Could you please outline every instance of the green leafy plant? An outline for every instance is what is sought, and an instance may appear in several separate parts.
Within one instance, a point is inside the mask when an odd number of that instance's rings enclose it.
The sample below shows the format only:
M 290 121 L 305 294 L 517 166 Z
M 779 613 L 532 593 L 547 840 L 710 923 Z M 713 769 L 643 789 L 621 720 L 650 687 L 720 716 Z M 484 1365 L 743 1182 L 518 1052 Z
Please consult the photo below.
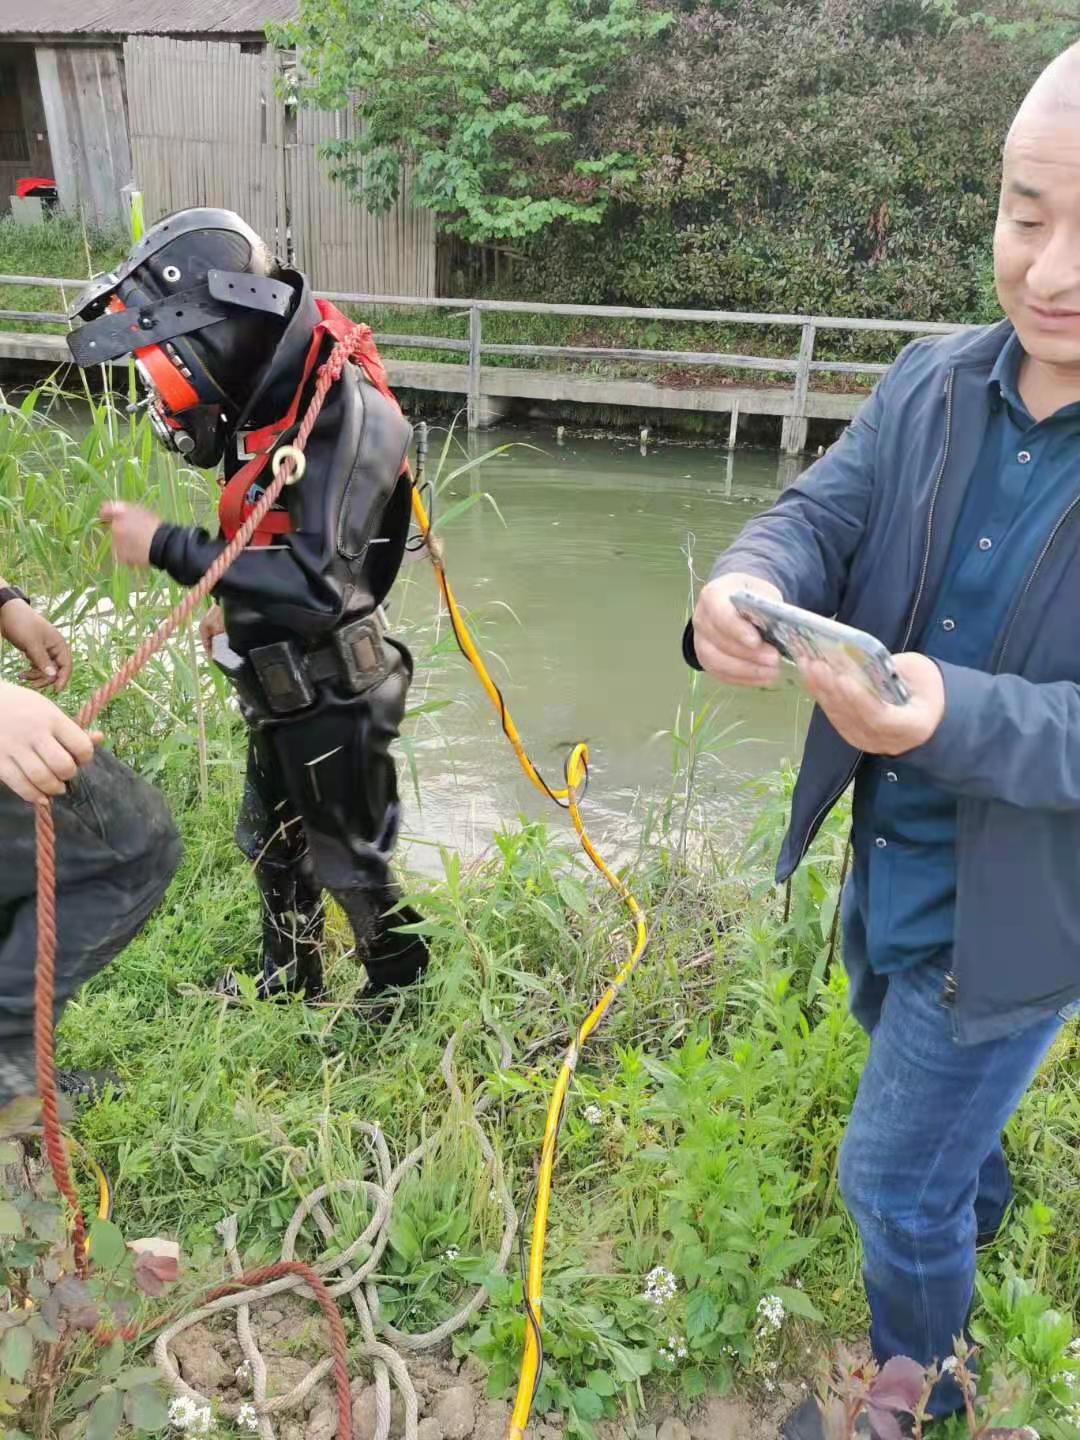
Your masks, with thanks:
M 47 1168 L 30 1164 L 23 1141 L 29 1117 L 22 1102 L 15 1102 L 0 1114 L 0 1163 L 8 1176 L 21 1175 L 23 1183 L 10 1186 L 0 1198 L 0 1284 L 9 1301 L 0 1318 L 0 1421 L 9 1440 L 48 1434 L 54 1420 L 86 1414 L 86 1440 L 111 1440 L 125 1424 L 136 1433 L 158 1433 L 168 1420 L 156 1370 L 134 1363 L 130 1346 L 119 1336 L 108 1338 L 133 1320 L 142 1296 L 160 1296 L 177 1277 L 177 1261 L 170 1256 L 143 1250 L 133 1254 L 116 1226 L 105 1220 L 93 1221 L 89 1236 L 90 1277 L 83 1282 L 76 1274 L 65 1209 Z
M 327 144 L 331 174 L 351 187 L 371 210 L 386 210 L 397 198 L 407 166 L 413 201 L 436 214 L 445 231 L 476 241 L 517 238 L 535 233 L 557 220 L 577 225 L 601 220 L 614 187 L 632 174 L 624 153 L 583 143 L 580 121 L 584 109 L 606 89 L 608 75 L 624 57 L 663 31 L 671 17 L 637 0 L 566 0 L 552 7 L 544 0 L 484 1 L 466 6 L 444 0 L 419 8 L 405 0 L 352 0 L 345 8 L 317 0 L 304 0 L 297 21 L 274 32 L 299 52 L 293 93 L 300 101 L 333 110 L 349 109 L 356 119 L 352 135 Z

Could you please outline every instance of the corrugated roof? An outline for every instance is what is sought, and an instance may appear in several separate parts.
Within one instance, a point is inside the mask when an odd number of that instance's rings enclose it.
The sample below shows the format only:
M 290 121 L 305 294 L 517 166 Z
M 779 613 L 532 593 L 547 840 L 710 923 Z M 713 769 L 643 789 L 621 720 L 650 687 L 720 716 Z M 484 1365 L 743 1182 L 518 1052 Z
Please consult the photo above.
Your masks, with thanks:
M 152 34 L 167 35 L 261 35 L 266 21 L 291 19 L 297 12 L 297 0 L 234 0 L 223 7 L 219 0 L 0 0 L 0 35 L 51 35 L 55 36 Z

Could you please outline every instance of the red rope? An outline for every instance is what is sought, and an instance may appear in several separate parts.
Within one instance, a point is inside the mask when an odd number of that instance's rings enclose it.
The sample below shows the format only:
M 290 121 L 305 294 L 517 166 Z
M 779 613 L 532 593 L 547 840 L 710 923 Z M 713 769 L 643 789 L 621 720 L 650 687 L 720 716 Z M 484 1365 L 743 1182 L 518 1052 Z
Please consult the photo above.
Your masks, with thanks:
M 50 803 L 36 805 L 37 872 L 37 947 L 35 981 L 35 1032 L 36 1078 L 41 1103 L 44 1147 L 57 1188 L 71 1207 L 75 1262 L 80 1277 L 87 1272 L 86 1227 L 71 1176 L 59 1121 L 53 1045 L 53 1017 L 55 998 L 56 912 L 55 833 Z M 236 534 L 200 580 L 109 681 L 97 690 L 80 710 L 75 721 L 85 729 L 167 643 L 243 551 L 295 471 L 294 459 L 286 454 L 275 477 Z M 211 1293 L 210 1299 L 293 1273 L 303 1275 L 330 1324 L 339 1414 L 338 1440 L 353 1440 L 345 1332 L 337 1306 L 319 1276 L 302 1262 L 284 1262 L 249 1273 Z M 303 453 L 331 386 L 339 379 L 347 362 L 371 344 L 369 327 L 357 324 L 338 342 L 318 372 L 317 385 L 293 443 Z

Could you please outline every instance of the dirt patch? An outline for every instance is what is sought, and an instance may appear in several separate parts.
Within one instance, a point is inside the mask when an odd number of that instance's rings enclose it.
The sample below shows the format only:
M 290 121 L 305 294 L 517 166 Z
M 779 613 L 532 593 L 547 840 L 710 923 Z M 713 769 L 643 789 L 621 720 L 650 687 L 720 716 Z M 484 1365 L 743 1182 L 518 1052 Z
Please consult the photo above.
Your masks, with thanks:
M 511 1410 L 507 1402 L 487 1399 L 485 1373 L 472 1357 L 460 1362 L 447 1351 L 406 1358 L 416 1395 L 420 1420 L 418 1440 L 504 1440 Z M 603 1422 L 597 1426 L 597 1440 L 778 1440 L 780 1420 L 805 1393 L 786 1385 L 777 1390 L 775 1404 L 764 1407 L 745 1400 L 712 1398 L 680 1414 L 670 1400 L 657 1399 L 646 1415 Z M 270 1307 L 255 1307 L 251 1319 L 253 1333 L 267 1366 L 269 1395 L 281 1395 L 295 1387 L 330 1349 L 326 1322 L 303 1301 L 285 1294 Z M 251 1399 L 252 1376 L 234 1332 L 199 1325 L 181 1335 L 173 1348 L 183 1379 L 203 1394 L 236 1406 Z M 337 1440 L 337 1409 L 330 1377 L 317 1384 L 300 1405 L 276 1418 L 278 1440 Z M 369 1370 L 352 1378 L 352 1415 L 355 1440 L 374 1440 L 376 1429 L 376 1392 Z M 564 1440 L 564 1426 L 558 1413 L 534 1417 L 527 1440 Z M 392 1389 L 390 1440 L 401 1440 L 405 1432 L 405 1406 L 396 1389 Z

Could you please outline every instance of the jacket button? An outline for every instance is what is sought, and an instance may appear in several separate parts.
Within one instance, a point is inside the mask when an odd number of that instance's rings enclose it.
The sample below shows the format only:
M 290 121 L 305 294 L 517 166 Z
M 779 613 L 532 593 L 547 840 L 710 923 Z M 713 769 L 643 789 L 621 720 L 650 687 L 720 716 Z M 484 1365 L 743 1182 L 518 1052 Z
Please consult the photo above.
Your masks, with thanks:
M 1023 450 L 1018 453 L 1017 459 L 1020 464 L 1025 465 L 1031 461 L 1031 454 L 1027 450 Z
M 942 622 L 942 628 L 947 632 L 951 632 L 955 630 L 956 626 L 955 620 L 947 616 Z
M 886 772 L 885 778 L 888 783 L 898 783 L 898 777 L 896 772 L 890 770 Z
M 978 546 L 981 551 L 988 551 L 992 548 L 993 542 L 989 537 L 981 537 L 978 543 Z
M 884 837 L 878 836 L 875 840 L 875 845 L 879 850 L 887 847 L 887 842 Z

